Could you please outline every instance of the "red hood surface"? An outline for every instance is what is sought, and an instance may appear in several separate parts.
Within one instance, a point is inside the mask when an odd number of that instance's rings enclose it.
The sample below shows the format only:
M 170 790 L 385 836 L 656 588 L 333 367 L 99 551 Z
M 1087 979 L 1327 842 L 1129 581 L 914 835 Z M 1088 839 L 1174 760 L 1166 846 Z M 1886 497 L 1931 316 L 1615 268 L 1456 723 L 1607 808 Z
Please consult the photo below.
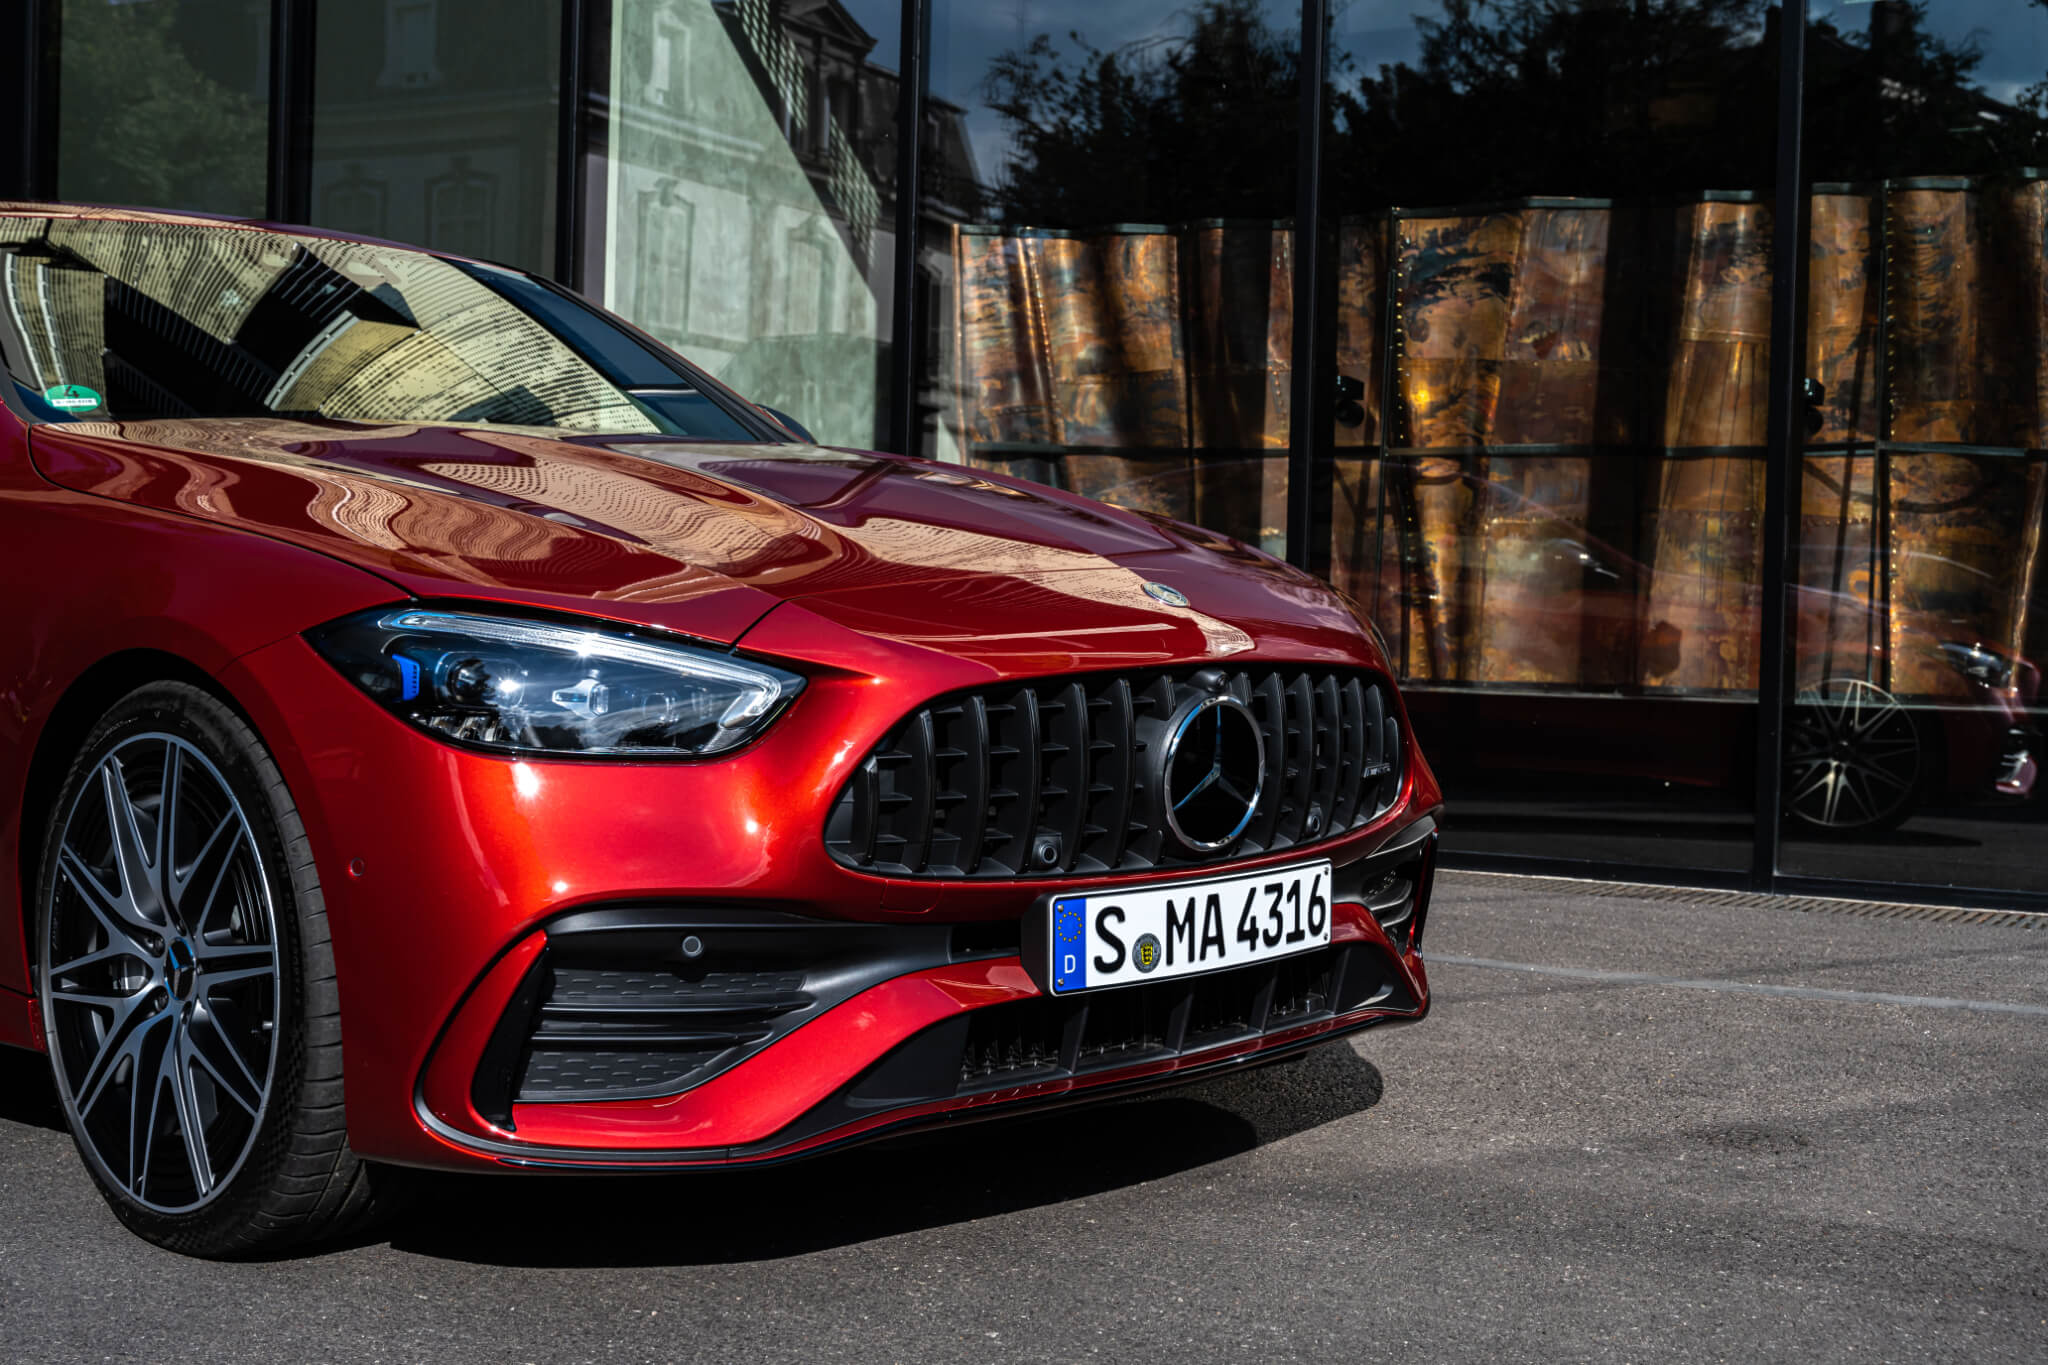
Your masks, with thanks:
M 506 427 L 305 422 L 252 419 L 40 425 L 32 434 L 36 463 L 50 480 L 79 491 L 241 527 L 360 565 L 414 595 L 479 597 L 611 615 L 731 643 L 782 602 L 807 598 L 804 613 L 898 645 L 980 659 L 999 671 L 1065 654 L 1134 664 L 1229 656 L 1281 635 L 1313 654 L 1357 652 L 1357 630 L 1341 603 L 1313 581 L 1231 541 L 994 474 L 913 459 L 804 446 L 719 444 L 663 437 L 587 437 Z M 1148 579 L 1180 588 L 1192 607 L 1163 606 L 1142 591 Z

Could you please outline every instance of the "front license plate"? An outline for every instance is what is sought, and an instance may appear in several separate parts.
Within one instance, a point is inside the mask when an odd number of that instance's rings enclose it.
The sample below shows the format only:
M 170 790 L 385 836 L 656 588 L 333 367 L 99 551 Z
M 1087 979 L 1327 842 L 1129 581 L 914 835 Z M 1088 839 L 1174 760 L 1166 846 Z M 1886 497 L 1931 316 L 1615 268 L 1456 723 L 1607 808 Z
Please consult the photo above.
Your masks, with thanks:
M 1229 969 L 1311 950 L 1331 943 L 1331 864 L 1325 861 L 1283 869 L 1160 887 L 1130 887 L 1054 898 L 1049 904 L 1048 977 L 1053 995 Z

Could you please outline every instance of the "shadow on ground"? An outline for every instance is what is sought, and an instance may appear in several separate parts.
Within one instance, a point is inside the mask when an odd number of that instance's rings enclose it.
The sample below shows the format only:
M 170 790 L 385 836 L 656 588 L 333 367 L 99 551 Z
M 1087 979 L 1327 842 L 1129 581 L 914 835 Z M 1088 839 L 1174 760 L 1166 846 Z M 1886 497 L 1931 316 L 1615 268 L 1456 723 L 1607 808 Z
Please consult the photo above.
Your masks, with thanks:
M 9 1122 L 62 1131 L 64 1123 L 48 1061 L 43 1055 L 0 1046 L 0 1122 Z
M 540 1266 L 686 1265 L 778 1258 L 1043 1206 L 1167 1177 L 1363 1111 L 1380 1100 L 1384 1081 L 1373 1065 L 1342 1043 L 1318 1049 L 1294 1064 L 1261 1069 L 1168 1095 L 1026 1119 L 971 1124 L 763 1170 L 656 1176 L 570 1177 L 425 1177 L 411 1209 L 386 1233 L 399 1251 L 470 1262 Z

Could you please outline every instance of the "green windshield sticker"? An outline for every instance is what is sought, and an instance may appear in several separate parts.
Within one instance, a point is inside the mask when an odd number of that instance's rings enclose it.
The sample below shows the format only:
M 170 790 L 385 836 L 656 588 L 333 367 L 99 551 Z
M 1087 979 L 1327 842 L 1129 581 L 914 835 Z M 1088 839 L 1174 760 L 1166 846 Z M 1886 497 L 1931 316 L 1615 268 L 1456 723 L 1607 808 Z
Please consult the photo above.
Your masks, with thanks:
M 46 389 L 43 396 L 50 405 L 64 411 L 88 411 L 100 408 L 103 403 L 101 395 L 92 388 L 74 384 L 58 384 Z

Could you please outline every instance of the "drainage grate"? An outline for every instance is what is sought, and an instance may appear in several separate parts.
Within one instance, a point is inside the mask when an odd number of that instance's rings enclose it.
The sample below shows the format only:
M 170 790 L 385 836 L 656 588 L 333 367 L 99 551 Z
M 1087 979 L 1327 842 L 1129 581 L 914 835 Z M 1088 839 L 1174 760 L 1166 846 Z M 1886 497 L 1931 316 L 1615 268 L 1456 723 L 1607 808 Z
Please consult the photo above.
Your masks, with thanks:
M 1555 891 L 1560 883 L 1568 883 L 1584 895 L 1714 906 L 1786 910 L 1810 913 L 1932 922 L 2048 929 L 2048 913 L 1787 895 L 1513 873 L 1440 869 L 1438 875 L 1454 888 L 1462 878 L 1484 878 L 1489 886 L 1523 886 L 1531 890 Z

